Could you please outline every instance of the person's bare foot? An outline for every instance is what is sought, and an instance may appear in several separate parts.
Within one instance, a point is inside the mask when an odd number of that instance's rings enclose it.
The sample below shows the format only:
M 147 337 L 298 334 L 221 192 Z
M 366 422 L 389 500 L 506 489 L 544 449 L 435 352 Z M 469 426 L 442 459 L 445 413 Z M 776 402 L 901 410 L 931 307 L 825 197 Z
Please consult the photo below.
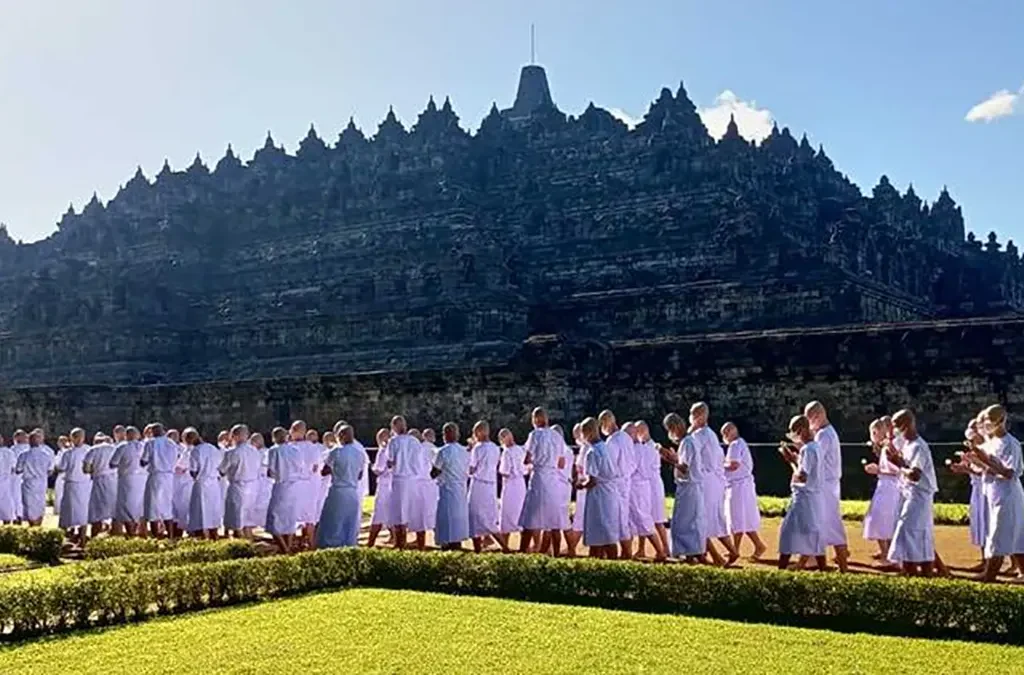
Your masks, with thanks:
M 749 559 L 754 562 L 759 562 L 764 554 L 767 552 L 767 547 L 763 544 L 755 549 L 753 553 Z
M 724 567 L 730 567 L 734 565 L 738 560 L 740 556 L 738 552 L 733 552 L 728 554 L 728 556 L 723 566 Z

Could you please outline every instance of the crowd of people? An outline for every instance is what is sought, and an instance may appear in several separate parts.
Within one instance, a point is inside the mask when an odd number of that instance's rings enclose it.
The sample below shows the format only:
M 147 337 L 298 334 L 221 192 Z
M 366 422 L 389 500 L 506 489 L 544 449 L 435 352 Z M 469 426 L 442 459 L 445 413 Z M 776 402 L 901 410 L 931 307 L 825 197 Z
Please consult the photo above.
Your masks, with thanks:
M 76 545 L 108 531 L 113 535 L 216 538 L 223 534 L 249 538 L 262 527 L 284 554 L 308 548 L 357 546 L 371 471 L 377 479 L 367 544 L 373 547 L 385 528 L 395 548 L 426 548 L 428 531 L 441 549 L 461 549 L 468 540 L 477 553 L 485 548 L 575 556 L 582 542 L 591 557 L 608 558 L 646 557 L 648 545 L 656 562 L 672 558 L 695 564 L 732 565 L 739 557 L 742 538 L 751 540 L 754 560 L 764 555 L 751 451 L 733 422 L 721 426 L 721 439 L 709 426 L 709 406 L 696 402 L 686 418 L 671 412 L 661 422 L 670 444 L 656 444 L 645 421 L 620 423 L 610 409 L 583 420 L 572 429 L 576 452 L 542 407 L 532 411 L 532 430 L 521 446 L 510 429 L 500 429 L 494 438 L 488 421 L 477 421 L 466 441 L 455 423 L 445 423 L 439 448 L 434 431 L 410 429 L 401 415 L 376 433 L 377 453 L 372 462 L 351 426 L 341 420 L 322 437 L 302 421 L 272 430 L 270 445 L 242 423 L 220 433 L 215 444 L 206 442 L 194 427 L 179 433 L 156 422 L 143 428 L 118 426 L 87 444 L 85 431 L 77 428 L 58 439 L 56 452 L 46 444 L 43 430 L 15 431 L 11 448 L 0 443 L 0 520 L 40 526 L 45 512 L 48 482 L 53 472 L 57 521 Z M 863 466 L 878 481 L 864 524 L 864 538 L 878 542 L 881 565 L 919 576 L 948 573 L 934 546 L 933 498 L 938 488 L 932 454 L 909 409 L 872 421 L 868 432 L 878 461 Z M 790 420 L 779 454 L 792 468 L 792 498 L 778 533 L 779 568 L 827 567 L 826 549 L 832 546 L 839 571 L 847 571 L 849 553 L 840 505 L 841 455 L 839 437 L 822 404 L 814 400 Z M 971 478 L 970 537 L 982 551 L 981 579 L 993 580 L 1008 555 L 1018 570 L 1024 570 L 1024 459 L 1019 442 L 1007 431 L 1006 411 L 999 405 L 988 407 L 971 421 L 956 460 L 946 460 L 951 471 Z M 666 514 L 662 464 L 670 464 L 676 485 L 672 513 Z

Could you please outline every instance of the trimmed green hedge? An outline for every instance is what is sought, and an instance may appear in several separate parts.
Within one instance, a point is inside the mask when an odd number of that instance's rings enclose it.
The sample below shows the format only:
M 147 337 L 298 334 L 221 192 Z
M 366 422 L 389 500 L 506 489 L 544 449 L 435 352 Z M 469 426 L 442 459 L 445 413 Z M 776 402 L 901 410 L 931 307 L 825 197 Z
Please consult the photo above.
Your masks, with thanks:
M 454 553 L 424 553 L 369 549 L 336 549 L 284 556 L 194 564 L 76 579 L 60 578 L 42 583 L 0 586 L 0 625 L 5 635 L 16 638 L 70 628 L 137 620 L 154 615 L 180 612 L 319 590 L 366 586 L 498 597 L 530 601 L 599 606 L 643 612 L 674 613 L 749 621 L 892 634 L 1024 643 L 1024 590 L 1006 585 L 985 586 L 963 581 L 907 579 L 880 576 L 724 570 L 716 568 L 528 556 L 470 555 Z
M 177 550 L 213 546 L 236 540 L 220 540 L 215 542 L 189 538 L 181 539 L 133 538 L 110 537 L 95 538 L 88 541 L 84 551 L 84 557 L 88 560 L 100 560 L 135 554 L 163 553 Z
M 966 525 L 969 521 L 969 506 L 965 504 L 935 503 L 934 508 L 934 524 L 957 525 Z M 759 511 L 763 517 L 780 517 L 784 515 L 790 498 L 758 496 Z M 862 521 L 867 513 L 870 503 L 866 501 L 850 500 L 842 500 L 841 505 L 842 516 L 844 520 L 855 521 Z
M 23 556 L 33 561 L 47 563 L 53 563 L 58 562 L 62 548 L 64 539 L 64 533 L 56 528 L 29 527 L 14 525 L 0 525 L 0 553 L 8 553 Z

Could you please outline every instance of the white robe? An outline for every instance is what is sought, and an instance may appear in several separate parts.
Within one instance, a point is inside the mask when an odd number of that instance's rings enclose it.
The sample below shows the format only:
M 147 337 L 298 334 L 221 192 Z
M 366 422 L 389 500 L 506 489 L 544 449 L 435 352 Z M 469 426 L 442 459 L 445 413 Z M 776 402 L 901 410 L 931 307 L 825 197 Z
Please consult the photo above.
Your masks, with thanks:
M 896 524 L 901 508 L 901 496 L 898 469 L 892 465 L 884 451 L 879 456 L 877 464 L 879 468 L 876 486 L 863 525 L 863 538 L 870 541 L 891 541 L 895 530 Z
M 938 488 L 930 448 L 923 438 L 918 437 L 904 445 L 901 451 L 905 469 L 920 469 L 920 478 L 917 483 L 901 478 L 902 506 L 887 557 L 889 561 L 897 563 L 915 563 L 930 562 L 934 560 L 934 542 L 933 497 Z
M 224 509 L 224 524 L 226 528 L 235 530 L 262 525 L 266 521 L 259 519 L 257 504 L 260 483 L 259 474 L 262 467 L 262 453 L 247 442 L 243 442 L 224 454 L 218 470 L 228 483 Z
M 224 452 L 218 447 L 208 443 L 201 443 L 192 447 L 189 456 L 189 470 L 193 480 L 190 502 L 188 531 L 193 532 L 215 529 L 219 529 L 223 523 L 224 509 L 224 496 L 222 490 L 219 470 Z
M 983 478 L 983 491 L 985 496 L 987 525 L 984 550 L 986 558 L 1024 553 L 1024 487 L 1021 483 L 1021 477 L 1024 472 L 1024 459 L 1019 441 L 1013 436 L 1008 434 L 1000 438 L 992 437 L 984 446 L 986 452 L 1000 461 L 1003 466 L 1013 471 L 1011 478 L 1003 478 L 991 472 L 986 472 Z
M 361 522 L 361 499 L 360 476 L 367 463 L 366 451 L 355 442 L 333 449 L 324 460 L 324 464 L 330 469 L 331 484 L 320 515 L 317 530 L 317 546 L 321 548 L 357 546 Z
M 650 484 L 651 484 L 649 451 L 657 451 L 641 442 L 633 443 L 634 468 L 629 485 L 629 519 L 631 536 L 649 536 L 655 533 L 655 523 L 650 502 L 651 498 Z
M 190 457 L 191 449 L 183 444 L 178 447 L 178 454 L 174 467 L 172 486 L 172 507 L 173 519 L 180 530 L 187 531 L 189 526 L 189 518 L 192 487 L 194 482 L 189 472 Z
M 753 471 L 753 461 L 748 445 L 744 439 L 738 438 L 730 443 L 726 455 L 726 460 L 738 462 L 739 466 L 735 471 L 726 471 L 725 513 L 727 530 L 731 533 L 740 533 L 757 532 L 760 527 L 760 516 Z
M 117 497 L 118 478 L 115 470 L 111 468 L 110 464 L 115 448 L 112 444 L 102 443 L 91 448 L 86 454 L 84 462 L 90 469 L 91 487 L 88 510 L 88 518 L 90 523 L 94 523 L 113 520 Z
M 44 446 L 35 446 L 27 449 L 19 454 L 16 461 L 16 470 L 19 476 L 20 498 L 21 508 L 19 512 L 19 517 L 32 521 L 42 519 L 45 513 L 46 501 L 46 492 L 48 477 L 54 466 L 54 457 Z
M 299 523 L 310 525 L 317 524 L 319 517 L 318 505 L 321 486 L 321 471 L 323 459 L 322 446 L 305 440 L 290 443 L 299 451 L 303 464 L 303 479 L 305 483 L 298 497 L 298 519 Z
M 14 520 L 16 516 L 16 510 L 15 505 L 16 497 L 13 489 L 15 485 L 14 480 L 16 459 L 14 452 L 8 447 L 0 446 L 0 522 L 9 522 Z M 16 498 L 20 502 L 20 493 Z
M 568 512 L 562 503 L 562 481 L 557 464 L 562 455 L 563 439 L 554 431 L 548 427 L 538 427 L 529 434 L 524 448 L 531 459 L 531 474 L 519 523 L 521 528 L 532 531 L 557 529 L 562 530 L 568 529 L 569 523 Z
M 387 448 L 388 458 L 393 464 L 392 491 L 390 497 L 391 523 L 395 525 L 403 525 L 413 532 L 421 532 L 427 530 L 427 513 L 424 507 L 425 497 L 429 492 L 425 482 L 430 480 L 430 454 L 419 441 L 407 434 L 401 434 L 390 439 Z
M 387 447 L 378 448 L 372 467 L 376 480 L 373 511 L 370 524 L 390 527 L 392 525 L 391 500 L 393 481 L 393 469 L 388 466 L 388 458 Z
M 66 529 L 86 525 L 89 521 L 89 503 L 92 484 L 91 478 L 83 469 L 85 458 L 89 450 L 88 446 L 83 445 L 67 449 L 62 457 L 57 470 L 65 476 L 65 487 L 60 506 L 59 519 L 59 526 Z
M 725 511 L 725 498 L 726 480 L 724 466 L 724 454 L 716 433 L 708 427 L 704 426 L 694 431 L 692 435 L 698 450 L 702 455 L 702 463 L 704 474 L 702 485 L 705 502 L 705 526 L 707 538 L 728 536 L 730 533 Z
M 118 522 L 141 522 L 143 518 L 143 508 L 146 478 L 146 471 L 140 464 L 142 449 L 142 442 L 137 441 L 124 441 L 118 444 L 110 461 L 110 465 L 116 469 L 117 475 L 117 496 L 114 512 L 114 520 Z
M 620 429 L 612 433 L 605 441 L 607 452 L 612 459 L 617 465 L 617 488 L 619 492 L 621 502 L 619 511 L 620 525 L 620 541 L 634 537 L 630 522 L 630 497 L 632 477 L 636 466 L 636 458 L 633 439 Z
M 645 463 L 644 472 L 648 479 L 649 502 L 651 517 L 654 523 L 661 524 L 667 522 L 665 505 L 666 499 L 665 483 L 662 478 L 661 469 L 661 458 L 654 442 L 650 440 L 641 444 L 644 448 L 640 460 Z
M 24 518 L 24 507 L 22 494 L 23 474 L 16 472 L 12 477 L 12 494 L 14 497 L 15 519 L 19 519 Z M 16 464 L 19 457 L 29 449 L 29 445 L 26 443 L 12 445 L 10 449 L 13 452 Z M 59 502 L 55 502 L 55 513 L 59 513 Z M 44 512 L 45 510 L 45 491 L 44 493 Z
M 268 476 L 268 471 L 269 463 L 268 452 L 266 448 L 260 448 L 258 451 L 260 455 L 260 466 L 258 476 L 258 485 L 254 508 L 253 519 L 257 526 L 261 527 L 265 525 L 274 483 L 273 479 Z
M 519 521 L 522 511 L 526 490 L 525 474 L 527 470 L 524 463 L 525 451 L 519 444 L 502 449 L 499 465 L 499 472 L 502 477 L 502 482 L 499 521 L 499 533 L 510 533 L 520 531 Z
M 707 535 L 704 515 L 705 501 L 703 493 L 704 468 L 702 464 L 703 457 L 692 436 L 688 435 L 680 443 L 677 451 L 679 461 L 687 466 L 687 471 L 684 475 L 678 469 L 674 470 L 676 489 L 670 527 L 671 543 L 671 556 L 678 558 L 702 555 L 706 550 Z
M 293 535 L 298 525 L 301 507 L 302 489 L 310 484 L 305 475 L 308 470 L 305 459 L 298 449 L 290 444 L 287 443 L 270 448 L 268 455 L 268 472 L 274 480 L 272 492 L 267 514 L 266 529 L 269 533 L 276 535 Z
M 174 518 L 173 506 L 174 488 L 174 471 L 179 452 L 179 446 L 166 436 L 159 436 L 148 440 L 144 443 L 141 462 L 145 462 L 148 473 L 144 498 L 144 514 L 147 521 L 168 521 Z
M 470 535 L 475 538 L 498 532 L 499 520 L 497 485 L 498 465 L 502 451 L 492 441 L 485 441 L 473 447 L 470 458 L 469 517 Z
M 847 545 L 846 529 L 842 520 L 840 483 L 842 472 L 842 465 L 840 439 L 833 425 L 828 425 L 815 432 L 815 441 L 819 448 L 821 463 L 821 478 L 822 486 L 818 496 L 822 501 L 821 517 L 822 521 L 822 532 L 826 546 Z
M 798 463 L 798 472 L 803 472 L 806 480 L 802 483 L 795 482 L 791 483 L 792 497 L 780 528 L 779 539 L 779 553 L 785 555 L 821 556 L 825 554 L 826 547 L 820 514 L 823 503 L 819 493 L 822 488 L 820 449 L 816 442 L 809 442 L 801 448 Z
M 433 466 L 441 472 L 437 479 L 439 491 L 436 515 L 435 542 L 439 545 L 459 543 L 470 537 L 470 524 L 467 482 L 469 474 L 470 454 L 466 448 L 455 442 L 441 446 L 433 461 Z
M 571 526 L 573 531 L 582 533 L 585 525 L 585 513 L 587 494 L 588 491 L 584 489 L 576 490 L 575 503 L 575 509 Z M 577 477 L 578 482 L 586 482 L 586 456 L 591 446 L 585 443 L 579 447 L 575 461 Z
M 585 506 L 583 540 L 584 545 L 591 547 L 617 544 L 622 538 L 622 509 L 626 503 L 622 493 L 622 478 L 619 472 L 619 458 L 609 451 L 609 444 L 605 441 L 598 441 L 590 448 L 586 458 L 586 472 L 589 480 L 594 480 L 593 486 L 589 487 Z

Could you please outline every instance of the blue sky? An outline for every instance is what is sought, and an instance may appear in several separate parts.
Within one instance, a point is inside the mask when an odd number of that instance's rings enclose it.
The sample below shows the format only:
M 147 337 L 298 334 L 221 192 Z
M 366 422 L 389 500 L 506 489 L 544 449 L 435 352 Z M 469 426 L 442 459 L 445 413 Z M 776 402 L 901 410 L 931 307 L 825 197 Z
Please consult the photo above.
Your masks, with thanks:
M 125 0 L 0 2 L 0 217 L 14 237 L 30 241 L 47 236 L 70 201 L 80 210 L 95 190 L 106 201 L 140 164 L 151 178 L 167 157 L 175 168 L 184 168 L 198 151 L 212 165 L 230 142 L 247 159 L 269 130 L 292 152 L 312 121 L 325 139 L 333 140 L 352 114 L 365 131 L 374 131 L 390 105 L 409 124 L 430 96 L 450 96 L 465 125 L 475 128 L 492 103 L 510 104 L 520 66 L 529 60 L 529 25 L 537 23 L 537 61 L 547 68 L 554 98 L 562 109 L 576 114 L 590 101 L 639 118 L 663 85 L 675 87 L 681 80 L 710 123 L 732 108 L 739 111 L 744 132 L 752 135 L 771 118 L 823 144 L 837 166 L 868 191 L 883 172 L 902 190 L 912 181 L 919 195 L 931 202 L 945 183 L 964 210 L 969 230 L 1024 242 L 1024 97 L 1024 1 L 959 3 L 951 0 L 899 0 L 732 2 L 558 0 L 382 2 L 223 0 L 177 0 L 170 4 Z M 969 110 L 996 95 L 971 116 L 991 119 L 966 121 Z

